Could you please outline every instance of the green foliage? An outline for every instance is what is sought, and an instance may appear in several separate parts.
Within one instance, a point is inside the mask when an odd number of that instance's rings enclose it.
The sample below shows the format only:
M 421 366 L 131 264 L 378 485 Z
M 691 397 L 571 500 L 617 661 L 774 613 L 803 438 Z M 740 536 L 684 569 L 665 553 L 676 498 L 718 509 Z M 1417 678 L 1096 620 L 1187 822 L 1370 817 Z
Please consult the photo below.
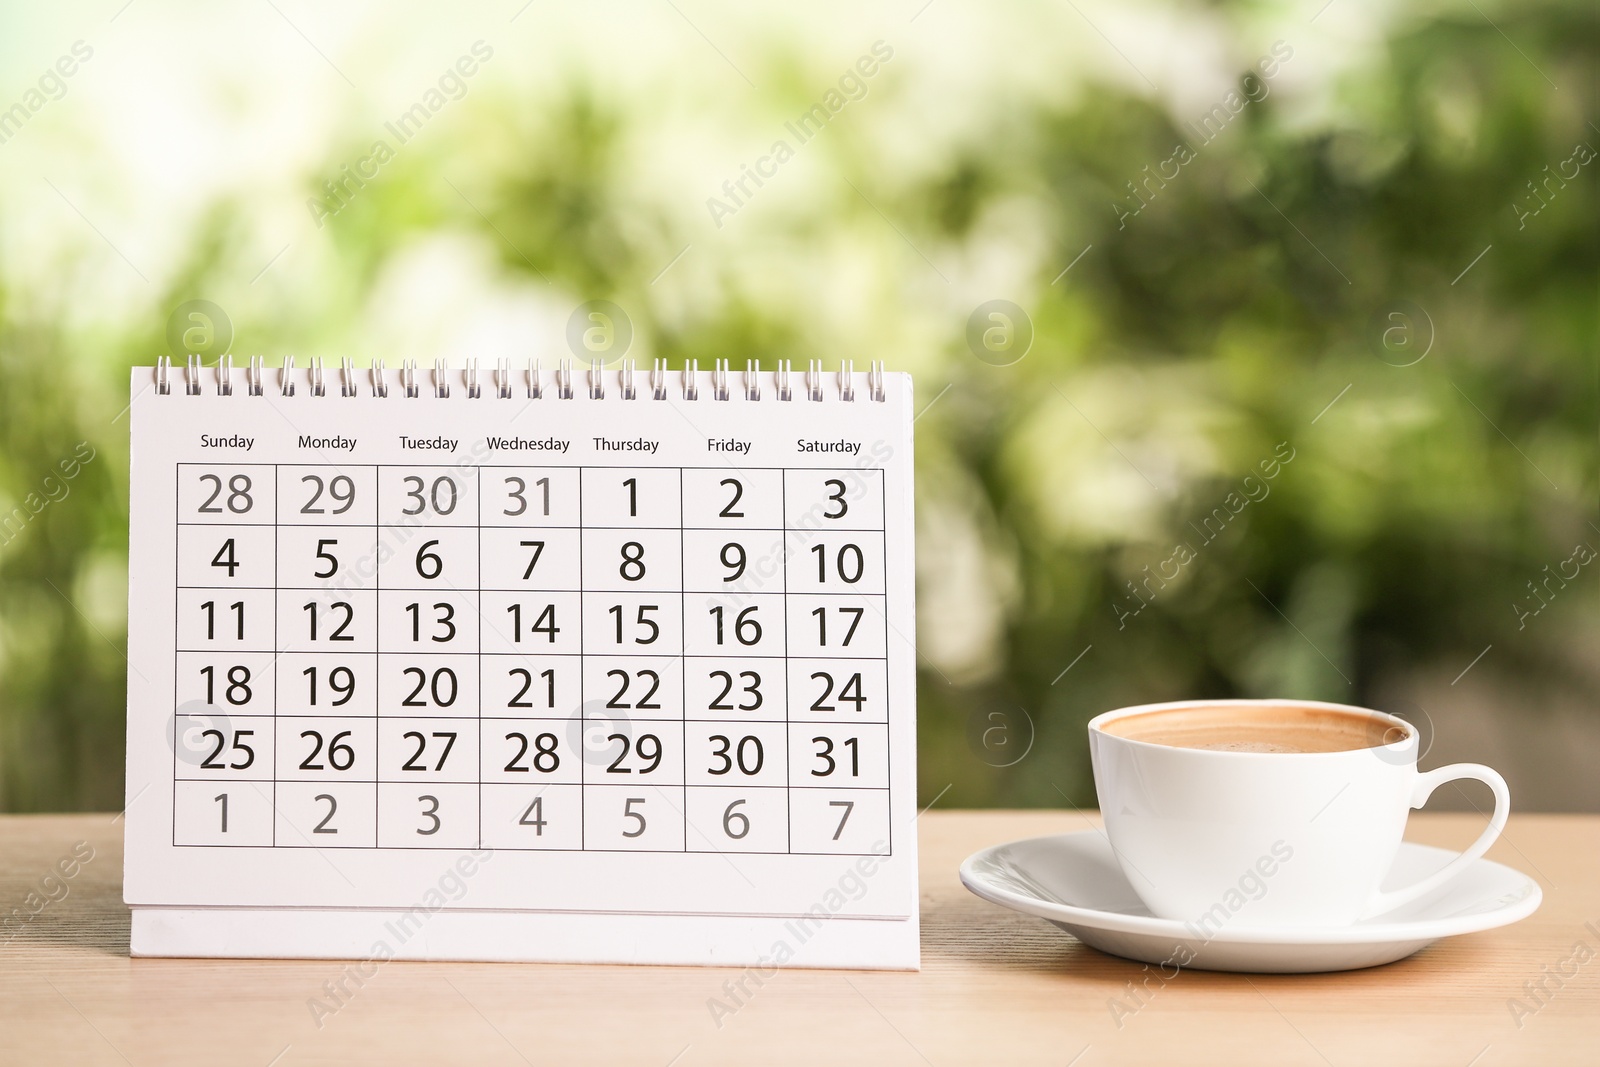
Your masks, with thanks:
M 1322 111 L 1292 102 L 1288 74 L 1202 145 L 1185 115 L 1101 82 L 1055 97 L 961 99 L 979 113 L 908 164 L 890 132 L 917 119 L 908 58 L 897 52 L 858 102 L 721 229 L 698 203 L 716 187 L 654 189 L 651 146 L 695 135 L 703 118 L 664 101 L 601 90 L 606 73 L 575 71 L 552 97 L 475 99 L 406 149 L 317 234 L 329 257 L 311 288 L 235 301 L 236 352 L 380 355 L 362 330 L 390 268 L 432 236 L 465 235 L 487 250 L 494 281 L 541 294 L 564 312 L 584 299 L 615 299 L 633 316 L 640 358 L 883 358 L 918 377 L 919 621 L 921 792 L 964 805 L 1093 804 L 1082 724 L 1112 706 L 1192 696 L 1290 696 L 1368 703 L 1409 671 L 1465 664 L 1492 642 L 1491 670 L 1536 692 L 1585 692 L 1594 573 L 1530 622 L 1512 607 L 1580 541 L 1600 549 L 1596 512 L 1596 160 L 1557 184 L 1548 173 L 1600 136 L 1585 116 L 1600 47 L 1592 12 L 1580 4 L 1536 4 L 1486 19 L 1473 7 L 1394 22 L 1393 36 L 1320 90 Z M 162 352 L 165 311 L 257 266 L 245 235 L 250 205 L 242 196 L 210 214 L 164 299 L 102 337 L 97 360 L 74 360 L 58 332 L 0 293 L 0 501 L 9 512 L 82 440 L 97 450 L 65 497 L 0 546 L 0 810 L 120 806 L 124 670 L 115 591 L 126 542 L 126 368 Z M 966 348 L 966 314 L 994 296 L 1020 303 L 1036 328 L 1032 350 L 1012 366 L 990 366 Z M 764 144 L 836 64 L 781 53 L 770 62 L 777 93 L 744 140 Z M 1159 166 L 1188 141 L 1194 158 L 1163 178 Z M 1023 264 L 991 276 L 975 265 L 999 255 Z M 1299 78 L 1311 56 L 1283 64 Z

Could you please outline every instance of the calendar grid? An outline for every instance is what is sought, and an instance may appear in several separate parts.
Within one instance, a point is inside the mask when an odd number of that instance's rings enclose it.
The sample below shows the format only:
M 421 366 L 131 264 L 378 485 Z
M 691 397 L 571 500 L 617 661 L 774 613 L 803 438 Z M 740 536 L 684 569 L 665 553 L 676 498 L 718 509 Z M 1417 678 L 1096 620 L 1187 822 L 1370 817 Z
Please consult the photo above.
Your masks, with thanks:
M 888 558 L 888 544 L 887 505 L 886 494 L 879 494 L 880 511 L 879 520 L 879 528 L 884 531 L 883 544 L 883 563 L 887 574 Z M 892 790 L 892 762 L 885 765 L 885 790 Z M 883 615 L 885 630 L 885 656 L 887 656 L 890 626 L 885 605 Z M 893 852 L 893 820 L 890 820 L 886 828 L 889 850 Z M 885 722 L 889 721 L 890 698 L 886 689 L 885 694 Z
M 377 469 L 374 465 L 373 491 L 374 499 L 373 545 L 376 556 L 383 534 L 380 517 L 383 513 L 382 480 L 376 477 Z M 380 644 L 374 645 L 374 718 L 382 706 L 383 692 L 383 676 Z M 381 839 L 382 825 L 382 806 L 379 802 L 381 793 L 376 765 L 373 776 L 374 817 L 373 840 L 375 848 Z M 381 601 L 382 595 L 381 573 L 375 574 L 376 598 Z M 381 757 L 381 735 L 375 730 L 375 760 Z
M 687 726 L 688 720 L 688 676 L 687 641 L 685 636 L 683 651 L 684 655 L 684 667 L 680 679 L 680 689 L 685 727 L 685 742 L 680 751 L 680 764 L 682 778 L 685 784 L 685 801 L 681 809 L 684 850 L 689 852 L 689 824 L 687 796 L 688 766 Z M 681 594 L 679 598 L 680 633 L 687 635 L 687 601 L 688 597 L 684 540 L 680 532 L 679 543 L 679 567 Z M 678 475 L 680 531 L 687 529 L 682 470 Z
M 579 776 L 579 836 L 580 850 L 588 851 L 588 739 L 586 716 L 588 704 L 586 658 L 580 645 L 578 678 L 579 690 L 579 701 L 577 711 L 578 764 Z M 581 469 L 578 474 L 577 513 L 579 535 L 577 539 L 578 571 L 580 575 L 585 574 L 584 565 L 585 539 L 581 533 L 585 529 Z M 580 594 L 580 625 L 582 619 Z
M 477 545 L 476 564 L 476 588 L 478 592 L 478 609 L 481 623 L 477 629 L 476 668 L 481 683 L 484 671 L 482 627 L 483 608 L 481 598 L 484 585 L 482 569 L 483 545 L 483 526 L 482 491 L 475 494 L 476 516 L 477 520 L 475 532 Z M 478 779 L 483 778 L 483 704 L 480 697 L 479 720 L 480 724 L 477 736 L 476 764 L 479 768 Z M 481 785 L 475 792 L 476 821 L 480 846 L 483 839 L 483 815 L 482 790 Z
M 785 692 L 790 692 L 790 636 L 787 624 L 784 629 L 784 652 L 783 667 Z M 785 505 L 784 523 L 780 535 L 781 548 L 786 561 L 788 553 L 788 529 L 789 521 Z M 784 615 L 787 623 L 789 602 L 787 575 L 785 567 L 784 571 L 783 590 Z M 785 828 L 786 851 L 793 852 L 793 829 L 791 820 Z M 780 470 L 780 498 L 787 502 L 787 471 Z M 786 734 L 793 734 L 788 725 L 793 721 L 792 710 L 786 702 L 785 711 Z M 786 773 L 786 785 L 789 780 Z
M 183 747 L 183 734 L 185 723 L 179 712 L 183 705 L 179 689 L 179 668 L 180 660 L 177 649 L 181 647 L 181 641 L 175 640 L 173 656 L 173 693 L 174 709 L 171 744 L 172 754 L 171 767 L 174 783 L 174 801 L 170 827 L 174 842 L 179 838 L 177 791 L 179 754 Z M 176 466 L 174 470 L 174 500 L 179 499 L 182 481 L 182 466 Z M 173 542 L 175 576 L 180 573 L 177 568 L 181 563 L 181 543 L 175 535 Z M 173 599 L 175 621 L 181 608 L 181 591 L 175 581 Z
M 887 534 L 882 470 L 870 468 L 630 467 L 536 464 L 177 464 L 175 735 L 185 727 L 183 691 L 210 669 L 204 703 L 247 724 L 231 736 L 236 751 L 256 720 L 268 723 L 248 766 L 207 759 L 183 769 L 174 743 L 173 844 L 388 849 L 496 848 L 577 851 L 863 854 L 874 839 L 889 841 Z M 194 506 L 237 476 L 250 489 L 226 515 Z M 238 591 L 238 641 L 217 637 L 228 588 Z M 193 611 L 208 592 L 211 626 L 201 639 Z M 593 719 L 612 724 L 603 746 L 587 732 Z M 260 781 L 265 815 L 244 793 Z M 221 824 L 208 824 L 208 802 L 221 807 Z M 654 814 L 663 802 L 681 817 Z
M 273 736 L 275 760 L 278 735 L 278 719 L 280 659 L 278 649 L 282 647 L 279 640 L 279 612 L 275 609 L 272 614 L 273 638 L 272 646 L 273 654 L 272 664 L 273 678 L 273 711 L 271 728 Z M 279 596 L 277 562 L 279 555 L 280 524 L 275 521 L 273 525 L 273 602 L 275 607 Z M 273 813 L 278 810 L 278 776 L 275 769 L 271 781 Z M 276 466 L 273 472 L 275 520 L 278 512 Z M 272 845 L 277 848 L 277 817 L 271 820 Z

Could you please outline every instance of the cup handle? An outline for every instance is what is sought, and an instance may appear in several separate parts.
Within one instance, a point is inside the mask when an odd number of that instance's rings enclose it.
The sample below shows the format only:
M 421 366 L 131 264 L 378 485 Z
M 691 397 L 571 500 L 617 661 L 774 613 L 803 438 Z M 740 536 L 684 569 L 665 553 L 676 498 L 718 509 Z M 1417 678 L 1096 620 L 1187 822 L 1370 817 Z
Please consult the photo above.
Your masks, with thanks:
M 1489 786 L 1494 793 L 1494 810 L 1487 827 L 1470 847 L 1435 873 L 1411 885 L 1398 890 L 1377 893 L 1360 915 L 1361 920 L 1378 916 L 1417 899 L 1458 876 L 1472 863 L 1481 857 L 1501 834 L 1509 813 L 1509 790 L 1502 776 L 1491 768 L 1480 764 L 1463 763 L 1450 765 L 1420 774 L 1414 787 L 1410 808 L 1421 808 L 1440 785 L 1459 779 L 1477 780 Z

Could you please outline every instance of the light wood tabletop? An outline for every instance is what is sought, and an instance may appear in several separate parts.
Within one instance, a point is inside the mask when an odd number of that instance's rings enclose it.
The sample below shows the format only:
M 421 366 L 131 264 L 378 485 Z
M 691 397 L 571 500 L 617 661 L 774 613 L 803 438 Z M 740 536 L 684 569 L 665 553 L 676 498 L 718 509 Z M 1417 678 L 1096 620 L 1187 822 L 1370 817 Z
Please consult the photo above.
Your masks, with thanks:
M 719 1024 L 708 1004 L 742 973 L 733 969 L 391 962 L 357 983 L 340 962 L 129 959 L 127 910 L 121 902 L 121 823 L 108 815 L 0 816 L 0 1064 L 258 1065 L 623 1063 L 659 1067 L 723 1063 L 845 1064 L 1269 1064 L 1294 1065 L 1434 1064 L 1453 1067 L 1600 1062 L 1600 816 L 1516 815 L 1489 856 L 1535 876 L 1546 896 L 1535 916 L 1507 928 L 1449 939 L 1389 967 L 1333 975 L 1255 976 L 1189 971 L 1155 982 L 1143 965 L 1103 955 L 1039 920 L 998 908 L 967 893 L 956 876 L 962 858 L 991 843 L 1091 826 L 1094 817 L 1078 812 L 930 812 L 921 818 L 923 970 L 916 973 L 781 970 Z M 1463 847 L 1482 824 L 1476 816 L 1416 814 L 1407 837 L 1425 843 Z M 340 1010 L 319 1020 L 309 1004 L 343 979 Z M 1545 981 L 1536 999 L 1525 984 Z M 1513 999 L 1535 1011 L 1514 1014 Z

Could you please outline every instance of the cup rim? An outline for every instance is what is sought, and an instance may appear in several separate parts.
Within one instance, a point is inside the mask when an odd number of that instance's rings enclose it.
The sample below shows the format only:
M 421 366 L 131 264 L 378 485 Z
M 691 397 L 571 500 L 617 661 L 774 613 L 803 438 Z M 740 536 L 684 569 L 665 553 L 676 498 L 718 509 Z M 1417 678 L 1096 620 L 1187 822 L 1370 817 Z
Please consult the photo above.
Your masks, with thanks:
M 1291 698 L 1221 698 L 1169 701 L 1129 706 L 1101 713 L 1090 719 L 1087 725 L 1089 733 L 1122 743 L 1165 752 L 1179 752 L 1198 757 L 1249 759 L 1278 758 L 1342 757 L 1354 753 L 1390 751 L 1400 753 L 1408 746 L 1419 743 L 1420 733 L 1415 725 L 1390 713 L 1360 706 L 1321 701 Z M 1181 708 L 1218 708 L 1259 706 L 1296 707 L 1356 714 L 1400 728 L 1406 735 L 1396 741 L 1364 748 L 1332 752 L 1259 752 L 1207 749 L 1184 749 L 1109 733 L 1104 728 L 1105 723 L 1141 714 Z

